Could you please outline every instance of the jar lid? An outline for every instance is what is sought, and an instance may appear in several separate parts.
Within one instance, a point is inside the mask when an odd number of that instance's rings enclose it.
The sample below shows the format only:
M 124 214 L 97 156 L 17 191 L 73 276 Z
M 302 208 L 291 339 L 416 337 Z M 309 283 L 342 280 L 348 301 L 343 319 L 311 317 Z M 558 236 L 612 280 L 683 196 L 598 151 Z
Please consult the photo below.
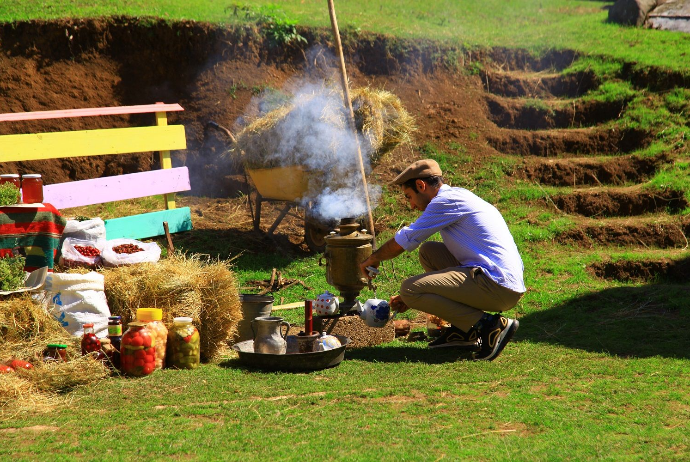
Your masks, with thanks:
M 87 324 L 83 324 L 83 328 L 95 327 L 93 323 L 85 323 Z
M 173 319 L 174 323 L 192 323 L 193 319 L 192 317 L 176 317 Z
M 162 320 L 162 310 L 155 308 L 138 308 L 137 311 L 137 321 L 158 321 Z
M 18 178 L 21 176 L 18 174 L 0 174 L 0 178 Z
M 121 316 L 109 316 L 108 318 L 109 320 L 113 320 L 117 321 L 121 320 Z
M 65 344 L 48 344 L 47 347 L 50 348 L 67 348 L 67 345 Z
M 22 175 L 22 178 L 28 178 L 26 179 L 37 178 L 41 178 L 41 174 L 26 174 Z

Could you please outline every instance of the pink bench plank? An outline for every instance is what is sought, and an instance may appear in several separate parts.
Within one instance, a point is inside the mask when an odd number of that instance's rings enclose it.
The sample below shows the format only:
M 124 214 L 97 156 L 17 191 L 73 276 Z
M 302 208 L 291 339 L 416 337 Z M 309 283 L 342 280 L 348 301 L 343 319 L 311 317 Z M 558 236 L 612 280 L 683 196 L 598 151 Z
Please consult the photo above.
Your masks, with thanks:
M 78 109 L 62 110 L 44 111 L 17 113 L 8 113 L 0 114 L 0 122 L 7 121 L 14 121 L 65 118 L 80 117 L 130 114 L 183 111 L 184 109 L 178 104 L 174 104 L 156 103 L 156 104 L 128 106 Z
M 104 203 L 190 190 L 191 190 L 187 166 L 169 169 L 163 169 L 145 172 L 93 179 L 62 183 L 44 186 L 44 201 L 51 204 L 59 209 Z

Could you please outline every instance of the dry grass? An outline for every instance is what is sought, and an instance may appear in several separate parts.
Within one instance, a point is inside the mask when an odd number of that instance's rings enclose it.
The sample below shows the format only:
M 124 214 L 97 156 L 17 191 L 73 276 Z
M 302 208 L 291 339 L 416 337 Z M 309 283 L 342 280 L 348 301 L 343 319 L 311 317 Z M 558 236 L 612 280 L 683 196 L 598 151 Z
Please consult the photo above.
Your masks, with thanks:
M 0 361 L 4 363 L 12 359 L 20 359 L 31 362 L 34 366 L 34 370 L 21 370 L 0 376 L 0 415 L 4 416 L 29 410 L 48 411 L 61 402 L 63 398 L 59 394 L 75 387 L 96 381 L 108 376 L 110 372 L 103 364 L 88 357 L 81 357 L 79 340 L 73 337 L 39 304 L 34 303 L 28 294 L 20 294 L 0 299 Z M 41 357 L 48 343 L 63 343 L 68 345 L 68 362 L 60 363 L 44 363 Z
M 172 324 L 173 317 L 182 316 L 192 317 L 201 335 L 201 355 L 203 360 L 210 360 L 216 355 L 227 339 L 233 336 L 241 316 L 238 285 L 235 276 L 223 261 L 203 262 L 197 257 L 192 257 L 176 254 L 171 258 L 165 259 L 153 264 L 142 264 L 102 270 L 105 277 L 105 290 L 111 314 L 123 316 L 123 324 L 135 319 L 137 309 L 143 307 L 153 307 L 162 309 L 164 314 L 163 323 Z

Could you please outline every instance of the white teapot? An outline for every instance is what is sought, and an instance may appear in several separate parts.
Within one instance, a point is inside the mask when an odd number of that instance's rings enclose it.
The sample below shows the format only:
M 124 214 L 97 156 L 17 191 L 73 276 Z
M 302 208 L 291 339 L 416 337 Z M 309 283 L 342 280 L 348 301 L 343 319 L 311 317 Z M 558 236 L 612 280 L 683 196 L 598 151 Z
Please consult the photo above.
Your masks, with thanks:
M 328 291 L 318 296 L 314 302 L 313 307 L 316 312 L 318 316 L 329 316 L 334 315 L 338 312 L 339 308 L 339 301 L 336 295 L 333 294 Z
M 359 316 L 364 321 L 367 326 L 380 328 L 386 325 L 390 318 L 391 312 L 391 308 L 389 304 L 386 300 L 378 299 L 368 299 L 363 306 L 359 309 Z

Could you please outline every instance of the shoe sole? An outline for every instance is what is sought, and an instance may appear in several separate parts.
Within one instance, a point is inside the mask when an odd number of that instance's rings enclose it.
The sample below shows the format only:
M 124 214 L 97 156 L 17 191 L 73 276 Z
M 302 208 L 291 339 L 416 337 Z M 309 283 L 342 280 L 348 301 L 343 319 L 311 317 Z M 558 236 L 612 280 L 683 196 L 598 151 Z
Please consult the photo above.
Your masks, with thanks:
M 517 330 L 519 326 L 519 320 L 508 319 L 510 325 L 505 329 L 504 329 L 496 343 L 495 347 L 491 354 L 486 357 L 480 358 L 475 358 L 475 360 L 482 360 L 491 361 L 495 359 L 501 353 L 505 346 L 512 338 L 514 334 Z
M 429 345 L 428 348 L 433 349 L 451 347 L 466 349 L 470 350 L 474 350 L 479 348 L 478 342 L 462 342 L 458 341 L 456 342 L 449 342 L 437 345 Z

